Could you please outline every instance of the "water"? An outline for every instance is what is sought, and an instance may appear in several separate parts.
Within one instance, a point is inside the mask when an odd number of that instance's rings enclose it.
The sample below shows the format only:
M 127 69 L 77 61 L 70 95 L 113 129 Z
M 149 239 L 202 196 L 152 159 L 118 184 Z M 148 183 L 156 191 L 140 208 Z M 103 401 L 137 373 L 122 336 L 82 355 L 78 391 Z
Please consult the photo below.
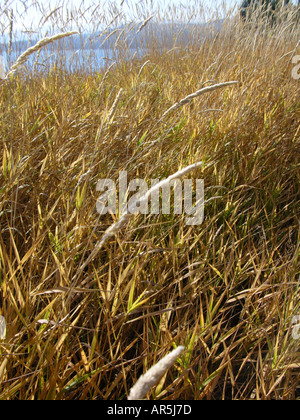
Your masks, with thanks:
M 37 52 L 28 57 L 28 60 L 25 65 L 28 71 L 51 68 L 54 64 L 69 71 L 85 71 L 89 73 L 98 71 L 104 67 L 108 66 L 122 57 L 122 59 L 131 59 L 135 57 L 140 57 L 146 54 L 146 50 L 136 49 L 129 49 L 125 52 L 120 50 L 106 49 L 73 49 L 57 50 L 49 48 L 42 48 L 39 53 Z M 4 66 L 6 73 L 10 67 L 24 51 L 18 50 L 20 51 L 14 51 L 8 56 L 7 51 L 3 51 L 2 54 L 6 64 Z M 0 64 L 0 72 L 1 70 L 1 62 Z

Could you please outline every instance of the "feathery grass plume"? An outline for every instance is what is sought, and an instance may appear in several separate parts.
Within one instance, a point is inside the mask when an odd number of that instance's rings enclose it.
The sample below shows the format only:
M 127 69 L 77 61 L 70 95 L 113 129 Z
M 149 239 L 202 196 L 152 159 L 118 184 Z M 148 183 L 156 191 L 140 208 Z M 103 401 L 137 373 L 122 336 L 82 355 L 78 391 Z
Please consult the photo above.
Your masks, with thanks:
M 185 346 L 179 346 L 164 357 L 157 363 L 152 367 L 143 375 L 139 378 L 135 385 L 131 389 L 127 400 L 140 400 L 144 398 L 151 388 L 153 386 L 157 383 L 167 370 L 174 364 L 176 360 L 183 351 Z
M 75 34 L 79 32 L 76 31 L 70 31 L 72 32 L 60 33 L 55 35 L 51 37 L 46 37 L 37 42 L 35 45 L 29 48 L 23 53 L 20 55 L 16 61 L 11 67 L 9 71 L 6 76 L 7 79 L 9 75 L 10 75 L 14 73 L 18 68 L 24 64 L 25 64 L 28 59 L 28 57 L 45 46 L 55 41 Z
M 41 51 L 41 49 L 37 52 L 35 61 L 33 65 L 33 71 L 35 71 L 35 70 L 40 63 L 39 64 L 39 59 Z
M 1 314 L 0 317 L 0 340 L 4 340 L 6 337 L 6 323 L 5 319 Z
M 63 7 L 64 6 L 60 6 L 58 7 L 53 10 L 45 17 L 43 16 L 40 21 L 39 25 L 41 26 L 45 24 L 50 17 L 54 15 L 57 11 Z
M 126 32 L 128 29 L 129 28 L 126 28 L 122 29 L 117 37 L 113 47 L 114 50 L 118 49 L 117 48 L 122 35 L 126 34 Z
M 108 68 L 102 78 L 100 85 L 98 89 L 98 95 L 101 92 L 103 87 L 104 83 L 106 80 L 110 71 L 112 68 L 112 67 L 116 65 L 116 62 L 113 62 Z
M 5 70 L 5 58 L 2 56 L 0 56 L 0 79 L 5 79 L 6 75 Z
M 107 119 L 108 123 L 110 123 L 113 117 L 117 107 L 121 94 L 123 90 L 122 88 L 121 88 L 118 93 L 113 104 L 111 108 Z
M 167 178 L 161 181 L 152 187 L 140 198 L 133 203 L 128 208 L 120 218 L 120 219 L 108 228 L 99 242 L 95 246 L 92 252 L 85 262 L 81 266 L 78 270 L 76 274 L 77 276 L 81 274 L 85 268 L 91 261 L 110 238 L 117 234 L 128 222 L 135 214 L 136 216 L 136 209 L 133 213 L 132 209 L 140 208 L 144 205 L 148 203 L 149 196 L 155 192 L 167 185 L 173 180 L 181 178 L 190 172 L 200 167 L 204 162 L 197 162 L 178 171 Z
M 9 57 L 10 55 L 12 50 L 12 46 L 13 28 L 14 18 L 13 9 L 11 9 L 10 12 L 10 20 L 9 33 L 9 37 L 8 52 Z
M 145 66 L 149 63 L 150 63 L 150 60 L 148 60 L 144 62 L 139 71 L 137 77 L 137 81 L 139 78 L 139 77 L 141 74 Z
M 101 44 L 102 47 L 108 39 L 116 33 L 119 32 L 119 29 L 115 29 L 109 33 L 106 37 Z M 101 35 L 103 35 L 102 33 Z
M 182 99 L 177 103 L 176 103 L 172 106 L 166 111 L 165 112 L 161 118 L 162 119 L 171 111 L 176 109 L 188 103 L 193 99 L 205 93 L 210 92 L 219 88 L 220 88 L 232 85 L 238 83 L 238 81 L 228 81 L 230 82 L 226 82 L 209 86 L 203 88 L 189 95 Z
M 154 16 L 155 15 L 152 15 L 148 18 L 141 24 L 136 33 L 137 34 L 145 27 Z

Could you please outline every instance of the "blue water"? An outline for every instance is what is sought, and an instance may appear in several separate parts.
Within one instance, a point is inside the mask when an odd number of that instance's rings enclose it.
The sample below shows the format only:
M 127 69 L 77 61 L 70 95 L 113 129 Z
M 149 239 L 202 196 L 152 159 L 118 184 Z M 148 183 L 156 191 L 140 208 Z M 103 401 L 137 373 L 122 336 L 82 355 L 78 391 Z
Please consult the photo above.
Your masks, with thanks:
M 134 49 L 127 50 L 126 52 L 120 50 L 104 49 L 87 49 L 71 50 L 69 49 L 57 51 L 54 49 L 49 49 L 45 48 L 40 50 L 40 53 L 35 53 L 31 55 L 25 65 L 27 71 L 48 69 L 55 65 L 61 67 L 69 71 L 83 70 L 89 73 L 94 72 L 108 66 L 114 62 L 118 61 L 120 58 L 125 59 L 131 59 L 134 57 L 140 57 L 145 55 L 145 51 Z M 1 55 L 3 56 L 6 62 L 5 70 L 8 71 L 11 66 L 23 51 L 13 52 L 8 56 L 6 51 L 3 51 Z

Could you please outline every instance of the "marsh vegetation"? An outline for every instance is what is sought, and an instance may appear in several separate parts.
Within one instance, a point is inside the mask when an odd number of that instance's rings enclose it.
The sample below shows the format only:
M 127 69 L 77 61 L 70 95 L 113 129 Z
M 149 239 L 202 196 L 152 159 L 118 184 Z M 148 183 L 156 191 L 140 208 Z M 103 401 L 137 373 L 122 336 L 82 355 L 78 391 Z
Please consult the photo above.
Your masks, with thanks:
M 299 31 L 294 8 L 284 10 L 282 18 L 271 28 L 258 13 L 252 22 L 242 23 L 236 10 L 210 17 L 209 31 L 197 23 L 208 19 L 206 9 L 169 7 L 165 12 L 146 1 L 140 4 L 130 19 L 116 3 L 104 14 L 97 6 L 83 5 L 80 10 L 66 3 L 56 10 L 45 9 L 34 33 L 21 34 L 28 49 L 47 36 L 76 31 L 76 43 L 89 26 L 91 41 L 114 39 L 115 54 L 96 68 L 91 65 L 94 55 L 69 69 L 64 59 L 67 43 L 72 43 L 72 35 L 51 43 L 52 65 L 39 61 L 40 47 L 0 83 L 0 263 L 1 315 L 6 321 L 6 332 L 0 341 L 0 399 L 126 399 L 138 378 L 172 349 L 183 345 L 185 349 L 175 363 L 147 395 L 148 399 L 300 399 L 300 348 L 293 322 L 300 313 L 300 281 L 299 79 L 292 77 L 293 57 L 299 55 Z M 203 163 L 186 177 L 205 180 L 205 218 L 200 226 L 186 226 L 185 215 L 135 215 L 97 249 L 107 229 L 118 221 L 120 214 L 100 216 L 96 210 L 98 179 L 109 178 L 117 182 L 120 171 L 127 171 L 129 179 L 164 179 L 196 162 Z M 11 54 L 20 55 L 16 22 L 22 19 L 7 1 L 0 14 L 8 74 Z M 238 83 L 195 96 L 181 106 L 172 106 L 203 88 L 229 81 Z M 132 56 L 132 38 L 143 33 L 143 55 Z M 172 35 L 164 46 L 156 28 L 166 22 Z M 214 31 L 211 23 L 221 20 L 222 24 Z M 182 24 L 187 26 L 183 43 Z

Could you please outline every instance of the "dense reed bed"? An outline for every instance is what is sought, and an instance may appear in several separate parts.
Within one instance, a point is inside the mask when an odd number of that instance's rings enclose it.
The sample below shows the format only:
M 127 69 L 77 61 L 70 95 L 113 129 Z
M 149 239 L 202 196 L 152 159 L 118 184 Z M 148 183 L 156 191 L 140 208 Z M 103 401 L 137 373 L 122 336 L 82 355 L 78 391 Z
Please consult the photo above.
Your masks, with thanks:
M 145 34 L 147 50 L 143 56 L 128 59 L 125 31 L 114 43 L 116 50 L 115 61 L 90 72 L 88 62 L 72 71 L 66 70 L 59 59 L 52 67 L 38 66 L 38 56 L 32 70 L 17 65 L 0 85 L 0 255 L 1 314 L 7 322 L 0 341 L 0 399 L 126 399 L 138 378 L 174 348 L 181 346 L 177 359 L 147 394 L 148 399 L 300 399 L 300 349 L 296 323 L 300 314 L 299 215 L 300 211 L 299 164 L 299 79 L 292 77 L 293 57 L 299 55 L 299 31 L 294 10 L 284 11 L 276 27 L 270 28 L 258 14 L 252 23 L 242 24 L 235 13 L 228 14 L 221 29 L 199 42 L 196 24 L 189 32 L 184 46 L 175 35 L 172 47 L 158 48 L 151 26 L 159 15 L 145 2 L 138 22 L 125 25 L 126 30 Z M 127 171 L 129 179 L 164 179 L 200 161 L 186 177 L 205 180 L 205 218 L 200 226 L 186 226 L 185 215 L 139 214 L 118 225 L 120 214 L 100 216 L 96 211 L 98 179 L 110 178 L 118 183 L 119 171 Z M 63 24 L 61 10 L 48 11 L 54 33 L 80 31 L 79 21 Z M 107 17 L 105 38 L 120 25 L 116 9 Z M 56 57 L 64 57 L 63 44 L 52 42 Z M 199 93 L 200 89 L 230 81 L 234 83 Z M 12 18 L 9 9 L 0 18 Z M 113 234 L 103 239 L 113 225 Z

